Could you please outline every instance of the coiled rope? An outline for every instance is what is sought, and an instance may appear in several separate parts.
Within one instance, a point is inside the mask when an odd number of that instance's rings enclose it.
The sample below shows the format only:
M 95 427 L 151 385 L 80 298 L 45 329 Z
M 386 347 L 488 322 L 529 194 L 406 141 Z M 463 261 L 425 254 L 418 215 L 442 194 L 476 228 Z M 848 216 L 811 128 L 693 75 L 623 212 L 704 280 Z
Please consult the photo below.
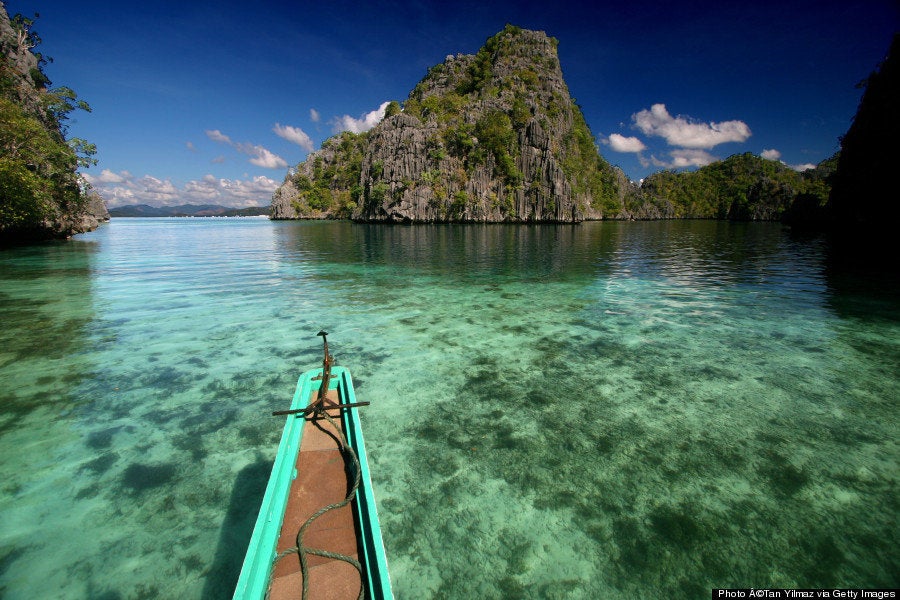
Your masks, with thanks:
M 313 414 L 313 418 L 322 417 L 337 431 L 339 442 L 339 449 L 345 460 L 345 465 L 348 457 L 353 466 L 353 482 L 346 496 L 342 501 L 325 506 L 309 517 L 299 529 L 296 538 L 296 546 L 286 549 L 277 555 L 273 564 L 273 571 L 276 564 L 284 557 L 295 553 L 299 555 L 303 580 L 302 591 L 302 600 L 307 600 L 308 594 L 308 558 L 310 554 L 347 562 L 356 568 L 360 575 L 360 591 L 357 600 L 364 600 L 363 570 L 361 563 L 353 557 L 320 549 L 308 547 L 303 544 L 303 538 L 307 530 L 316 519 L 329 512 L 343 507 L 349 504 L 355 496 L 360 483 L 360 466 L 358 458 L 354 450 L 350 447 L 342 430 L 324 409 L 317 408 Z

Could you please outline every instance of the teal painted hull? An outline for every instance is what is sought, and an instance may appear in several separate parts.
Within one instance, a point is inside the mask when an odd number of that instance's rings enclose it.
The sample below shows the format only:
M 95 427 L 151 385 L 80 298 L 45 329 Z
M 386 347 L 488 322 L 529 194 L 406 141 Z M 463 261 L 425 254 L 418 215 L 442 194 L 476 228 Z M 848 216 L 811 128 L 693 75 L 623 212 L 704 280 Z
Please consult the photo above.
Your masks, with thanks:
M 233 598 L 237 600 L 263 600 L 269 587 L 276 549 L 292 482 L 297 476 L 295 466 L 303 431 L 304 415 L 288 415 L 285 427 Z M 360 529 L 359 535 L 360 561 L 364 567 L 363 580 L 366 598 L 376 600 L 393 598 L 380 526 L 376 509 L 363 437 L 356 407 L 351 407 L 342 411 L 343 428 L 349 445 L 353 448 L 359 458 L 361 481 L 353 506 Z M 342 367 L 332 367 L 329 389 L 338 389 L 342 404 L 357 403 L 350 372 Z M 290 409 L 302 409 L 319 383 L 312 379 L 323 374 L 321 367 L 300 375 Z

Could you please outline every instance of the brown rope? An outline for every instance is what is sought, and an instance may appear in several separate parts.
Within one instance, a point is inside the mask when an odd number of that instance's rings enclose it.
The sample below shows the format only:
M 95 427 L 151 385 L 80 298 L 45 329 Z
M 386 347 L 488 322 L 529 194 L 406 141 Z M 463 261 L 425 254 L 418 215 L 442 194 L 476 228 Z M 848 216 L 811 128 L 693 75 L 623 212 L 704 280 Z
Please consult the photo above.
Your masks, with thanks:
M 330 511 L 344 507 L 352 501 L 360 484 L 360 466 L 358 458 L 355 452 L 348 444 L 343 431 L 322 406 L 314 410 L 312 419 L 323 418 L 337 431 L 339 449 L 346 462 L 348 457 L 352 463 L 354 476 L 353 482 L 346 496 L 342 501 L 325 506 L 309 517 L 299 529 L 296 538 L 296 546 L 287 549 L 278 554 L 273 564 L 273 568 L 281 559 L 296 552 L 299 556 L 303 581 L 302 600 L 307 600 L 308 592 L 308 554 L 344 561 L 354 566 L 360 575 L 360 591 L 357 600 L 364 600 L 363 569 L 361 563 L 353 557 L 320 549 L 311 548 L 303 544 L 303 538 L 307 530 L 315 520 Z
M 280 411 L 272 414 L 302 414 L 306 419 L 314 421 L 323 418 L 336 430 L 338 447 L 346 464 L 351 461 L 353 468 L 353 483 L 342 501 L 325 506 L 309 517 L 299 529 L 296 538 L 296 545 L 283 551 L 277 555 L 272 565 L 272 573 L 279 561 L 286 556 L 295 553 L 299 555 L 303 582 L 302 591 L 302 600 L 307 600 L 309 575 L 308 558 L 310 554 L 347 562 L 356 568 L 360 575 L 360 591 L 357 600 L 363 600 L 365 587 L 362 564 L 353 557 L 320 549 L 311 548 L 303 545 L 303 538 L 307 530 L 315 520 L 330 511 L 344 507 L 352 501 L 358 489 L 361 480 L 359 460 L 353 448 L 349 446 L 343 430 L 326 410 L 343 408 L 347 405 L 326 403 L 327 392 L 330 386 L 331 370 L 334 359 L 328 352 L 327 332 L 321 331 L 317 334 L 323 338 L 324 350 L 322 381 L 318 391 L 317 398 L 304 409 L 297 411 Z M 357 403 L 352 406 L 368 404 L 369 403 Z

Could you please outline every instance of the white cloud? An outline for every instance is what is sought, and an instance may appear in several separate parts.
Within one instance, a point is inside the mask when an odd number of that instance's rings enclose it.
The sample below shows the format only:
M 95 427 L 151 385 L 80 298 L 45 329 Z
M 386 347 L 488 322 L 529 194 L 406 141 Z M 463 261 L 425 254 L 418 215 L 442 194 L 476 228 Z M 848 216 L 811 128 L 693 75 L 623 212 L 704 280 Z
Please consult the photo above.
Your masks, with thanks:
M 279 169 L 283 169 L 287 167 L 287 163 L 284 159 L 265 148 L 259 145 L 245 143 L 243 144 L 236 144 L 235 147 L 238 151 L 251 157 L 249 161 L 250 163 L 263 168 Z
M 614 152 L 629 153 L 637 153 L 646 149 L 646 147 L 642 141 L 636 137 L 627 137 L 614 133 L 609 136 L 607 143 Z
M 711 148 L 719 144 L 729 142 L 743 142 L 752 135 L 749 127 L 742 121 L 734 120 L 717 123 L 713 122 L 707 123 L 698 122 L 682 116 L 674 117 L 669 114 L 663 103 L 653 104 L 650 110 L 643 110 L 631 116 L 636 127 L 646 135 L 663 137 L 669 145 L 687 148 Z
M 375 126 L 383 119 L 386 108 L 390 102 L 383 102 L 378 109 L 372 111 L 364 114 L 358 120 L 348 115 L 337 117 L 332 121 L 335 133 L 347 130 L 356 133 L 361 133 L 367 131 Z
M 220 131 L 221 130 L 215 130 L 206 130 L 205 132 L 208 138 L 215 142 L 228 144 L 231 145 L 232 143 L 231 139 Z
M 314 151 L 314 146 L 310 137 L 300 127 L 287 126 L 283 126 L 278 123 L 276 123 L 273 129 L 274 133 L 280 137 L 298 145 L 309 152 Z
M 289 164 L 282 158 L 265 149 L 260 147 L 258 155 L 250 159 L 250 163 L 260 167 L 274 169 L 285 169 Z
M 82 175 L 100 194 L 107 202 L 109 206 L 115 206 L 144 203 L 156 205 L 177 204 L 178 190 L 169 180 L 162 180 L 149 175 L 136 179 L 128 171 L 123 171 L 115 178 L 103 175 L 111 173 L 105 169 L 98 178 L 86 174 Z
M 263 176 L 258 176 L 248 180 L 218 179 L 208 173 L 200 180 L 194 180 L 187 183 L 183 189 L 184 195 L 190 198 L 192 202 L 200 201 L 230 206 L 242 206 L 265 205 L 271 200 L 272 194 L 278 185 L 276 181 Z
M 676 149 L 669 153 L 671 160 L 667 161 L 661 160 L 651 155 L 649 162 L 658 167 L 669 169 L 674 169 L 692 167 L 701 167 L 710 164 L 720 159 L 710 154 L 706 150 L 686 149 Z
M 100 176 L 94 180 L 103 183 L 120 183 L 125 181 L 131 174 L 127 171 L 122 171 L 121 173 L 117 174 L 107 169 L 101 171 Z
M 669 152 L 673 159 L 672 166 L 676 168 L 682 168 L 694 166 L 701 167 L 715 162 L 719 159 L 704 150 L 684 149 L 679 149 Z
M 312 108 L 310 110 L 310 118 L 313 122 L 318 123 L 320 120 L 320 115 L 319 113 L 316 109 Z
M 197 150 L 195 146 L 191 141 L 187 141 L 186 143 L 186 147 L 189 151 L 193 152 L 197 152 Z
M 161 179 L 148 175 L 136 179 L 126 171 L 122 171 L 120 181 L 103 181 L 103 176 L 95 177 L 85 174 L 85 178 L 101 195 L 107 202 L 110 207 L 138 204 L 148 204 L 156 206 L 186 204 L 215 204 L 231 207 L 259 206 L 269 204 L 272 194 L 279 184 L 273 179 L 263 176 L 258 176 L 242 180 L 218 179 L 209 174 L 198 180 L 189 181 L 180 188 L 167 179 Z
M 778 150 L 772 149 L 765 149 L 759 154 L 762 158 L 770 160 L 777 161 L 793 170 L 800 172 L 816 168 L 818 166 L 811 163 L 807 163 L 795 165 L 789 165 L 780 159 L 782 155 Z
M 287 167 L 287 163 L 284 159 L 261 146 L 250 143 L 238 143 L 234 142 L 226 135 L 219 130 L 206 130 L 205 133 L 211 140 L 229 145 L 238 151 L 251 157 L 249 160 L 250 163 L 263 168 L 282 169 Z M 212 160 L 214 162 L 225 162 L 223 157 Z
M 211 160 L 211 163 L 216 164 L 222 164 L 226 162 L 226 159 L 224 155 L 221 155 L 216 157 Z

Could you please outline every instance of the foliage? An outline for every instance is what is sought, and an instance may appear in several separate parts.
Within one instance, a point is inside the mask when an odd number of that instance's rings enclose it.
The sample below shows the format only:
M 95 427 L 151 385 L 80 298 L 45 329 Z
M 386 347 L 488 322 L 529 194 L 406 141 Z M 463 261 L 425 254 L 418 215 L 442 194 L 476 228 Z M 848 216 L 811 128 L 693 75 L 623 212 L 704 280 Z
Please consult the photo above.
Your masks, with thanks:
M 461 95 L 466 95 L 478 91 L 485 87 L 490 80 L 492 72 L 492 52 L 486 44 L 476 55 L 474 60 L 467 73 L 468 77 L 461 80 L 456 87 L 456 92 Z M 487 42 L 491 42 L 495 38 L 490 38 Z
M 0 161 L 0 215 L 0 221 L 4 228 L 19 229 L 28 229 L 36 227 L 52 215 L 50 195 L 43 185 L 39 177 L 30 171 L 21 163 L 2 157 Z
M 468 196 L 465 191 L 459 190 L 454 194 L 452 202 L 449 209 L 449 218 L 453 220 L 459 220 L 464 217 L 468 203 Z
M 16 35 L 15 43 L 16 51 L 21 53 L 30 52 L 37 60 L 37 67 L 30 69 L 29 75 L 36 89 L 43 89 L 50 85 L 50 81 L 42 69 L 48 63 L 52 63 L 53 59 L 33 50 L 43 42 L 33 27 L 36 19 L 40 16 L 35 12 L 34 19 L 26 17 L 20 13 L 13 16 L 10 20 L 10 25 Z
M 40 89 L 45 89 L 51 83 L 48 77 L 44 73 L 41 69 L 37 68 L 30 68 L 29 74 L 31 78 L 35 88 Z
M 444 94 L 424 96 L 421 100 L 408 99 L 405 110 L 409 114 L 425 120 L 433 119 L 442 124 L 457 120 L 462 116 L 467 103 L 466 98 L 454 92 L 448 92 Z
M 508 115 L 501 111 L 495 110 L 486 113 L 478 119 L 475 125 L 474 132 L 479 142 L 479 147 L 487 150 L 495 155 L 508 151 L 515 138 L 515 132 L 512 127 L 512 123 Z
M 573 124 L 571 132 L 564 140 L 565 146 L 561 165 L 568 179 L 573 185 L 573 190 L 576 195 L 590 195 L 592 206 L 607 218 L 616 216 L 619 209 L 617 187 L 612 168 L 600 155 L 595 145 L 593 136 L 579 108 L 573 104 L 572 109 Z
M 404 102 L 403 107 L 403 112 L 408 115 L 418 118 L 422 118 L 421 108 L 421 104 L 419 100 L 415 98 L 411 97 Z
M 68 145 L 76 155 L 76 161 L 79 167 L 85 168 L 96 165 L 98 161 L 92 157 L 97 153 L 97 146 L 81 138 L 73 137 L 68 140 Z
M 464 95 L 485 90 L 493 75 L 493 62 L 498 52 L 508 49 L 515 39 L 521 32 L 521 28 L 507 24 L 503 30 L 485 41 L 485 45 L 476 53 L 474 61 L 468 70 L 467 77 L 462 79 L 458 84 L 456 90 L 459 94 Z
M 516 72 L 516 76 L 522 81 L 526 88 L 533 91 L 537 89 L 539 82 L 539 78 L 536 72 L 531 69 L 522 69 Z
M 649 176 L 642 184 L 642 194 L 649 203 L 657 203 L 663 199 L 670 204 L 673 218 L 702 218 L 744 220 L 779 220 L 799 196 L 804 194 L 815 198 L 823 205 L 828 196 L 829 186 L 826 178 L 820 174 L 800 174 L 780 162 L 764 159 L 747 152 L 706 166 L 696 171 L 679 173 L 664 171 Z
M 69 119 L 69 114 L 77 108 L 91 113 L 91 109 L 87 102 L 78 99 L 76 93 L 70 88 L 63 86 L 47 92 L 43 97 L 43 102 L 47 118 L 60 132 L 64 137 L 67 132 L 67 125 L 64 123 Z
M 442 131 L 442 137 L 446 148 L 451 155 L 458 158 L 463 158 L 467 157 L 474 147 L 473 134 L 474 136 L 474 126 L 466 123 L 462 123 L 448 127 Z
M 521 182 L 522 176 L 515 165 L 511 151 L 518 152 L 516 134 L 513 128 L 511 118 L 504 112 L 497 110 L 485 113 L 476 123 L 474 129 L 475 136 L 478 140 L 478 146 L 474 148 L 472 155 L 476 163 L 484 162 L 488 154 L 494 157 L 494 174 L 503 177 L 509 184 L 514 186 Z
M 306 163 L 299 166 L 291 179 L 298 192 L 297 197 L 293 199 L 294 208 L 300 214 L 305 216 L 313 213 L 326 214 L 336 218 L 348 218 L 359 202 L 362 195 L 360 177 L 367 133 L 357 134 L 346 131 L 323 142 L 321 151 L 309 156 Z
M 66 139 L 67 130 L 66 123 L 72 111 L 79 109 L 89 111 L 90 107 L 66 86 L 47 91 L 46 87 L 50 82 L 41 69 L 48 59 L 31 50 L 42 41 L 32 27 L 34 20 L 16 14 L 10 21 L 17 38 L 1 40 L 5 52 L 0 52 L 0 162 L 0 231 L 11 235 L 27 231 L 40 235 L 68 233 L 64 231 L 52 231 L 52 222 L 81 211 L 88 203 L 77 169 L 95 164 L 96 146 L 80 138 Z M 27 73 L 18 73 L 12 60 L 16 53 L 31 52 L 37 59 L 38 66 Z
M 516 130 L 524 128 L 528 123 L 531 117 L 531 112 L 527 105 L 521 97 L 515 96 L 512 102 L 512 106 L 509 111 L 509 115 L 513 126 Z
M 86 201 L 80 190 L 75 170 L 80 159 L 57 133 L 47 129 L 36 117 L 29 115 L 20 107 L 6 98 L 0 98 L 0 152 L 3 162 L 0 201 L 0 230 L 22 230 L 41 229 L 57 210 L 76 209 Z
M 435 200 L 442 202 L 447 199 L 447 189 L 441 182 L 437 182 L 432 185 L 432 194 Z
M 835 172 L 836 172 L 840 155 L 840 151 L 828 158 L 822 161 L 816 168 L 805 171 L 801 173 L 801 194 L 813 198 L 817 206 L 824 207 L 827 203 L 829 199 L 831 188 L 831 182 Z
M 390 101 L 385 109 L 384 119 L 385 119 L 400 113 L 401 111 L 401 107 L 397 101 Z
M 382 203 L 386 197 L 389 187 L 387 183 L 383 181 L 379 181 L 371 188 L 369 197 L 372 201 L 376 203 Z
M 35 19 L 26 17 L 19 12 L 10 19 L 10 25 L 16 33 L 18 37 L 17 42 L 19 47 L 25 49 L 29 50 L 41 44 L 42 40 L 36 31 L 32 30 L 36 18 L 39 18 L 39 14 L 35 14 Z

